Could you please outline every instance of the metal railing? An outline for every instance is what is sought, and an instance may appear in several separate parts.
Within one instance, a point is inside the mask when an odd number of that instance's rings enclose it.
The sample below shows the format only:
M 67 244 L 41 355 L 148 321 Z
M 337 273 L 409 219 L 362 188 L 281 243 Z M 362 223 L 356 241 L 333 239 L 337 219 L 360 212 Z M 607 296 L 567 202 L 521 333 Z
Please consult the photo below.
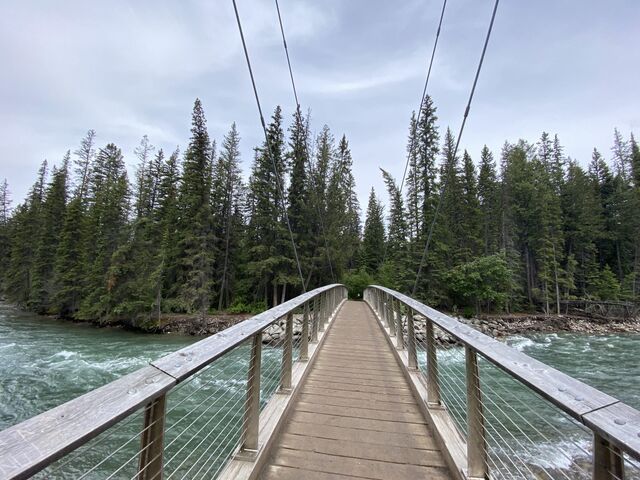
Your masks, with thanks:
M 0 432 L 0 479 L 47 478 L 107 479 L 126 478 L 143 480 L 216 478 L 232 456 L 251 458 L 255 455 L 262 426 L 260 413 L 275 394 L 290 392 L 294 362 L 307 362 L 311 343 L 317 342 L 319 334 L 347 295 L 345 286 L 335 284 L 313 290 L 153 362 L 147 366 L 68 402 Z M 264 344 L 265 331 L 271 341 Z
M 463 478 L 602 479 L 640 479 L 640 412 L 616 399 L 407 296 L 381 286 L 370 286 L 365 291 L 364 297 L 378 317 L 404 364 L 423 386 L 425 406 L 441 439 L 452 445 L 458 443 L 463 454 L 452 460 Z

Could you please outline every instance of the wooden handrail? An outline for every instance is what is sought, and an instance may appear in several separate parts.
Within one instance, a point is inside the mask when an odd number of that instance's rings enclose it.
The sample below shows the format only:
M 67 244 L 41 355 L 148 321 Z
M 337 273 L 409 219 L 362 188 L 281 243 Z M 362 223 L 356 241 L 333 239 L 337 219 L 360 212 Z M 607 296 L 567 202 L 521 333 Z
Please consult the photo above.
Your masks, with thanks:
M 427 319 L 427 329 L 432 322 L 468 348 L 480 355 L 505 372 L 593 431 L 598 435 L 635 458 L 640 460 L 640 412 L 615 398 L 531 357 L 460 322 L 451 317 L 398 292 L 381 286 L 372 285 L 367 288 L 374 289 L 391 298 L 398 300 L 407 307 Z M 380 298 L 373 298 L 373 304 L 380 304 Z M 381 315 L 385 315 L 385 307 L 380 305 Z
M 279 321 L 297 308 L 304 307 L 310 301 L 317 301 L 318 297 L 330 298 L 326 294 L 338 288 L 344 290 L 344 285 L 332 284 L 315 289 L 184 348 L 161 358 L 132 373 L 0 432 L 0 479 L 26 479 L 90 440 L 128 416 L 144 407 L 153 408 L 154 402 L 183 380 L 193 375 L 206 366 L 249 339 L 258 337 L 263 330 Z M 161 411 L 164 416 L 164 402 Z

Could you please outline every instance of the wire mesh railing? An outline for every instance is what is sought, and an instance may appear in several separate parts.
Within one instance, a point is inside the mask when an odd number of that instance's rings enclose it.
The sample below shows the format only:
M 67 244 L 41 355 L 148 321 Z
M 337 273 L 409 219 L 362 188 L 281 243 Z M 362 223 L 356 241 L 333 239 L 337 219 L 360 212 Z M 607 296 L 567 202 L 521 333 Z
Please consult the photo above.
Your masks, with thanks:
M 506 479 L 640 479 L 640 412 L 601 392 L 402 294 L 383 287 L 371 286 L 365 292 L 365 298 L 379 318 L 409 371 L 418 371 L 425 391 L 427 410 L 435 415 L 444 414 L 466 454 L 466 464 L 458 466 L 468 477 Z
M 253 457 L 258 449 L 258 436 L 264 420 L 260 415 L 275 395 L 290 393 L 293 363 L 307 361 L 310 343 L 317 342 L 319 335 L 346 296 L 346 288 L 336 284 L 313 290 L 214 335 L 153 362 L 148 366 L 89 393 L 0 432 L 0 479 L 40 478 L 53 479 L 216 479 L 234 457 Z

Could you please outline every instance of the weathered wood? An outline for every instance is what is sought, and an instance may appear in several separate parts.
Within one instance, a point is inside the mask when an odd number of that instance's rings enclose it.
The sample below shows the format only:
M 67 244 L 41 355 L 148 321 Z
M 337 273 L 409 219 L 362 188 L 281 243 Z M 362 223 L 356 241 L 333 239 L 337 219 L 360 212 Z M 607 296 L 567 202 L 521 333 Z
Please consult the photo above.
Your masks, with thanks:
M 283 351 L 281 367 L 281 373 L 279 391 L 283 393 L 289 393 L 291 389 L 292 361 L 293 328 L 293 313 L 289 312 L 287 315 L 285 325 L 285 339 L 283 347 Z
M 319 315 L 319 332 L 325 332 L 325 325 L 327 317 L 327 310 L 326 293 L 322 293 L 319 297 L 320 310 Z
M 318 342 L 319 324 L 319 298 L 317 295 L 313 300 L 313 313 L 312 332 L 312 336 L 311 341 L 314 343 Z
M 593 442 L 592 480 L 615 480 L 624 479 L 624 460 L 621 451 L 612 445 L 609 441 L 602 437 L 598 433 L 594 433 Z
M 598 390 L 518 351 L 499 341 L 493 339 L 470 327 L 407 296 L 383 287 L 374 287 L 394 296 L 416 312 L 424 316 L 465 345 L 472 347 L 476 352 L 510 375 L 524 384 L 577 420 L 581 421 L 582 416 L 599 409 L 617 403 L 617 399 Z
M 340 285 L 334 284 L 313 290 L 279 305 L 196 343 L 177 351 L 151 363 L 153 365 L 180 381 L 196 372 L 277 321 L 291 311 L 301 306 L 306 302 L 318 295 L 326 295 L 326 292 Z
M 449 478 L 441 452 L 437 448 L 424 417 L 395 357 L 390 350 L 381 330 L 367 306 L 357 302 L 348 302 L 333 321 L 325 343 L 299 392 L 298 399 L 284 427 L 278 450 L 273 451 L 271 463 L 263 473 L 272 471 L 275 466 L 290 466 L 286 459 L 287 454 L 301 455 L 296 467 L 299 478 L 313 478 L 314 472 L 332 473 L 332 479 L 344 475 L 364 475 L 368 478 Z M 316 462 L 322 456 L 323 468 Z
M 417 351 L 416 344 L 415 331 L 415 327 L 413 313 L 412 309 L 407 308 L 407 344 L 408 366 L 409 370 L 418 370 Z
M 149 404 L 145 410 L 143 431 L 141 435 L 141 449 L 137 479 L 140 480 L 162 480 L 163 468 L 164 434 L 165 424 L 166 394 L 159 397 Z
M 429 406 L 437 406 L 441 404 L 438 364 L 435 340 L 434 331 L 434 326 L 431 320 L 427 319 L 426 326 L 426 341 L 427 373 L 427 399 Z
M 466 379 L 467 403 L 467 447 L 468 477 L 471 479 L 483 479 L 488 478 L 487 459 L 487 454 L 483 410 L 480 380 L 477 357 L 476 353 L 468 346 L 465 349 Z
M 619 447 L 637 460 L 640 460 L 640 412 L 622 402 L 618 402 L 614 404 L 587 414 L 583 418 L 584 424 L 590 428 L 601 437 Z
M 256 452 L 258 448 L 260 404 L 260 388 L 262 333 L 258 333 L 253 336 L 250 363 L 248 374 L 245 408 L 243 425 L 241 447 L 241 451 L 246 452 Z
M 96 436 L 132 413 L 142 406 L 161 396 L 176 383 L 175 379 L 150 365 L 57 407 L 0 432 L 0 478 L 22 479 L 28 478 L 48 465 Z
M 304 304 L 303 322 L 302 327 L 300 349 L 298 360 L 302 362 L 308 361 L 309 339 L 309 324 L 310 318 L 309 305 L 309 301 Z
M 404 342 L 404 336 L 402 316 L 401 309 L 401 302 L 397 300 L 393 300 L 393 305 L 395 305 L 395 314 L 396 336 L 396 348 L 402 351 L 405 347 Z

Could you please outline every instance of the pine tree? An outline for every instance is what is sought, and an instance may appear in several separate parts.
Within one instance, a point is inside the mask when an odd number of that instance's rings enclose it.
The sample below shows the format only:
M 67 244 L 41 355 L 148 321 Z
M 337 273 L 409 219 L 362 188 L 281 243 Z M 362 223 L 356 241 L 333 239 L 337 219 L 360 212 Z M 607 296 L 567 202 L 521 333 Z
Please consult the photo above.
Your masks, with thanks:
M 562 205 L 567 256 L 575 259 L 574 274 L 575 295 L 580 298 L 584 298 L 587 294 L 588 288 L 593 282 L 595 273 L 599 270 L 597 254 L 597 243 L 602 237 L 604 233 L 604 221 L 602 213 L 602 207 L 597 191 L 597 185 L 576 162 L 569 162 L 566 184 L 562 197 Z
M 5 279 L 4 277 L 9 265 L 10 260 L 11 242 L 12 233 L 10 228 L 11 212 L 11 197 L 6 177 L 0 185 L 0 273 L 0 293 L 5 292 Z
M 42 206 L 48 170 L 46 159 L 39 168 L 37 179 L 30 190 L 26 201 L 17 207 L 11 221 L 11 236 L 10 259 L 5 276 L 5 291 L 9 300 L 21 306 L 27 306 L 33 291 L 33 273 L 36 256 L 36 244 L 33 240 L 39 237 L 42 221 Z
M 178 295 L 185 309 L 189 312 L 196 312 L 203 316 L 208 312 L 211 300 L 213 262 L 217 252 L 213 251 L 213 236 L 211 206 L 210 202 L 212 165 L 212 148 L 207 129 L 205 116 L 200 100 L 196 99 L 193 110 L 190 143 L 184 155 L 182 181 L 180 187 L 179 200 L 180 210 L 178 243 L 180 250 L 178 281 L 180 285 Z
M 286 207 L 282 183 L 278 184 L 287 171 L 284 155 L 284 134 L 282 128 L 282 113 L 280 107 L 277 107 L 267 128 L 267 140 L 256 153 L 249 183 L 249 215 L 247 244 L 246 291 L 253 301 L 262 301 L 266 304 L 277 305 L 279 301 L 279 286 L 296 282 L 291 272 L 295 272 L 295 263 L 292 259 L 291 245 L 283 214 Z
M 88 236 L 85 246 L 87 259 L 86 290 L 78 316 L 85 319 L 97 319 L 104 322 L 112 321 L 113 309 L 116 304 L 112 294 L 115 287 L 112 276 L 108 275 L 113 255 L 126 237 L 128 229 L 127 221 L 129 212 L 129 184 L 121 150 L 115 144 L 111 143 L 99 150 L 95 160 L 89 189 L 91 200 L 87 213 Z
M 372 188 L 369 198 L 364 229 L 364 234 L 362 243 L 361 260 L 361 265 L 371 274 L 376 274 L 383 261 L 384 255 L 385 233 L 383 214 L 383 208 L 375 194 L 375 190 Z
M 478 193 L 478 181 L 476 176 L 475 167 L 471 158 L 466 149 L 463 155 L 462 186 L 462 215 L 463 219 L 462 223 L 465 227 L 466 233 L 462 238 L 462 247 L 468 258 L 464 261 L 469 261 L 481 254 L 483 242 L 481 221 L 482 217 Z
M 87 133 L 81 142 L 80 146 L 74 153 L 76 157 L 75 164 L 76 165 L 75 172 L 79 182 L 77 186 L 76 196 L 80 198 L 81 202 L 84 202 L 89 194 L 89 185 L 91 173 L 91 167 L 95 157 L 95 131 L 91 129 Z
M 50 311 L 52 306 L 51 302 L 54 292 L 54 272 L 55 258 L 61 235 L 63 223 L 59 220 L 64 218 L 66 211 L 68 180 L 68 172 L 70 160 L 70 152 L 67 152 L 59 169 L 54 168 L 42 202 L 41 222 L 37 236 L 33 241 L 35 245 L 35 257 L 32 274 L 32 289 L 30 293 L 29 308 L 40 313 L 46 313 Z
M 485 144 L 481 152 L 480 167 L 478 179 L 478 195 L 480 204 L 481 226 L 485 255 L 495 254 L 498 251 L 500 238 L 500 222 L 501 218 L 500 199 L 500 194 L 495 163 L 493 156 Z
M 220 279 L 217 288 L 217 304 L 219 311 L 232 303 L 240 265 L 239 249 L 244 226 L 244 220 L 242 215 L 244 187 L 241 176 L 240 163 L 240 138 L 234 122 L 229 132 L 222 142 L 222 150 L 216 162 L 214 169 L 214 180 L 211 203 L 215 221 L 215 237 L 217 242 L 216 251 L 221 252 L 216 260 L 214 270 L 216 279 Z
M 388 232 L 387 241 L 384 250 L 385 263 L 384 267 L 387 269 L 389 278 L 384 283 L 397 290 L 409 291 L 408 265 L 408 227 L 406 221 L 406 215 L 402 195 L 393 177 L 386 171 L 381 169 L 384 180 L 386 185 L 389 198 Z

